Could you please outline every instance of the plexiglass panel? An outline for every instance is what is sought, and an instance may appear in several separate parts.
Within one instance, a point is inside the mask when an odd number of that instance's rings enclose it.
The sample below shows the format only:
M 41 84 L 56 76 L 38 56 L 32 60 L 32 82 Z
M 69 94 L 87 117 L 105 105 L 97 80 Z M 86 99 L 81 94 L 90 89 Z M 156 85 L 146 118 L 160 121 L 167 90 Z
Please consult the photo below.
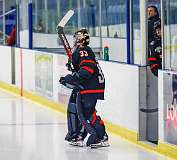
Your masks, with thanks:
M 177 1 L 175 0 L 170 0 L 166 1 L 164 0 L 163 3 L 164 7 L 163 12 L 164 16 L 164 43 L 165 65 L 165 69 L 168 69 L 177 70 L 177 31 L 176 33 L 177 27 L 177 16 L 176 18 L 177 10 Z

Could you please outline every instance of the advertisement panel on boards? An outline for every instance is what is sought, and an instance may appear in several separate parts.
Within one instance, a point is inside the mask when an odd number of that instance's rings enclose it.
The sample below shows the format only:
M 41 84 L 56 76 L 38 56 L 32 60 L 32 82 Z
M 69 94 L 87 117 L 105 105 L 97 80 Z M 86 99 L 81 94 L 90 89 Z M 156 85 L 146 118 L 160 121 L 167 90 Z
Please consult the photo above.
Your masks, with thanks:
M 164 137 L 165 141 L 172 144 L 177 145 L 177 74 L 168 73 L 164 73 L 164 114 L 165 126 L 164 128 L 165 132 Z

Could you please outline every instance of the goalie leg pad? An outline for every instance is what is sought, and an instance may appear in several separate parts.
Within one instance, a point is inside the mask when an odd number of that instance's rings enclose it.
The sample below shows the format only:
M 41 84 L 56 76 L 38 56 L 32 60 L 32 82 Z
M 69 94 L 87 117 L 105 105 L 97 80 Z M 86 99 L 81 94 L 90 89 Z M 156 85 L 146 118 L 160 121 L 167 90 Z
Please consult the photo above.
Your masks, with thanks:
M 75 99 L 76 98 L 74 93 L 72 93 L 69 101 L 67 112 L 67 120 L 68 128 L 68 132 L 65 138 L 65 140 L 70 141 L 74 138 L 79 135 L 81 130 L 82 130 L 82 125 L 79 120 L 78 118 L 76 106 Z
M 77 111 L 79 119 L 82 124 L 86 130 L 90 135 L 87 141 L 87 146 L 88 146 L 93 143 L 94 143 L 97 137 L 97 136 L 96 132 L 94 128 L 90 123 L 86 117 L 84 113 L 83 107 L 84 109 L 83 103 L 81 103 L 81 97 L 80 93 L 77 94 L 76 105 Z

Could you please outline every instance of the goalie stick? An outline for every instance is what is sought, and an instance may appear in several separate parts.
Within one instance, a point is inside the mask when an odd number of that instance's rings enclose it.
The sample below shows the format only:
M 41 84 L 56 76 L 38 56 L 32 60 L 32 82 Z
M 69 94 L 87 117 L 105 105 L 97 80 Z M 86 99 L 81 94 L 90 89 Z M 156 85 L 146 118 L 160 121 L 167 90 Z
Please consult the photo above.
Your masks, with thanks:
M 69 10 L 66 14 L 61 20 L 58 24 L 57 27 L 57 31 L 58 35 L 61 40 L 65 50 L 68 57 L 68 61 L 70 64 L 72 56 L 72 51 L 69 43 L 65 35 L 64 31 L 64 27 L 68 21 L 69 21 L 72 16 L 73 16 L 74 12 L 73 10 Z

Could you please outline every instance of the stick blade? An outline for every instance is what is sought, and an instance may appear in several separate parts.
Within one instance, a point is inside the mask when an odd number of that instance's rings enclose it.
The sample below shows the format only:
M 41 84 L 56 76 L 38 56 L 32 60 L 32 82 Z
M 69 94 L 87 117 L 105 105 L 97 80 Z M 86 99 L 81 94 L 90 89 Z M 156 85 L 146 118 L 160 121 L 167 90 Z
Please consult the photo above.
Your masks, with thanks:
M 74 12 L 73 10 L 69 10 L 59 23 L 58 22 L 57 28 L 60 27 L 64 27 L 71 17 L 73 16 Z

